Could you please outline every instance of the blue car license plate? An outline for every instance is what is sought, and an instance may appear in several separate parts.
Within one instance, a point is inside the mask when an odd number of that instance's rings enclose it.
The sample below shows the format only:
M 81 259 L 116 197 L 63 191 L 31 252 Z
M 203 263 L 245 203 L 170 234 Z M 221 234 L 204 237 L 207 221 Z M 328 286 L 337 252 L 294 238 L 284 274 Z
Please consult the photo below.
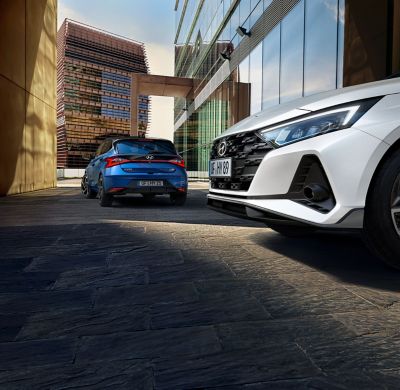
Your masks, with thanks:
M 139 181 L 139 186 L 142 187 L 160 187 L 164 186 L 164 182 L 159 180 L 141 180 L 143 181 Z

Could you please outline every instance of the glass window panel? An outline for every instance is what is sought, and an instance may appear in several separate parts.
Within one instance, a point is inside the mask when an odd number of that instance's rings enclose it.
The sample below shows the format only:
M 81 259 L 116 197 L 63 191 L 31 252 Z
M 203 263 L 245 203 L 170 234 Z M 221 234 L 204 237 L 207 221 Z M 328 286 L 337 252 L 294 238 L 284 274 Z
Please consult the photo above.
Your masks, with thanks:
M 240 23 L 239 12 L 239 8 L 238 6 L 231 17 L 230 21 L 230 25 L 231 29 L 230 36 L 232 41 L 233 47 L 234 50 L 237 46 L 239 42 L 239 38 L 237 34 L 236 35 L 236 30 Z
M 227 14 L 227 13 L 229 9 L 231 4 L 230 0 L 225 0 L 223 1 L 224 11 L 224 15 Z
M 250 78 L 250 97 L 251 95 L 250 104 L 250 115 L 260 111 L 262 106 L 262 81 L 263 67 L 262 58 L 263 52 L 261 43 L 251 52 L 250 57 L 250 70 L 249 74 Z
M 263 109 L 275 105 L 279 104 L 279 80 L 280 58 L 280 25 L 277 25 L 266 37 L 263 42 L 263 80 L 262 97 L 263 101 L 262 106 Z
M 337 0 L 306 0 L 305 25 L 305 45 L 304 94 L 309 95 L 336 88 L 337 64 L 337 21 L 338 11 Z
M 250 28 L 254 25 L 257 20 L 259 19 L 263 12 L 263 2 L 264 1 L 260 0 L 256 6 L 256 2 L 259 0 L 252 0 L 252 8 L 253 10 L 250 17 Z
M 237 120 L 240 120 L 250 115 L 249 114 L 250 104 L 249 106 L 250 99 L 249 92 L 250 94 L 249 83 L 249 56 L 242 61 L 238 67 L 237 82 L 238 80 L 237 89 L 237 101 L 238 105 Z
M 265 11 L 272 2 L 272 0 L 264 0 L 264 9 Z
M 304 1 L 302 1 L 281 21 L 281 64 L 280 87 L 280 102 L 282 103 L 301 97 L 303 94 L 303 55 L 304 11 Z
M 241 0 L 240 3 L 240 25 L 246 27 L 248 27 L 245 23 L 249 16 L 251 11 L 251 4 L 250 0 Z M 239 27 L 239 24 L 238 26 L 235 27 Z
M 344 49 L 344 32 L 345 10 L 345 0 L 339 0 L 338 26 L 338 52 L 337 57 L 338 55 L 337 70 L 337 88 L 343 87 L 343 71 Z
M 246 57 L 239 65 L 239 71 L 238 78 L 238 82 L 245 83 L 249 83 L 249 57 Z

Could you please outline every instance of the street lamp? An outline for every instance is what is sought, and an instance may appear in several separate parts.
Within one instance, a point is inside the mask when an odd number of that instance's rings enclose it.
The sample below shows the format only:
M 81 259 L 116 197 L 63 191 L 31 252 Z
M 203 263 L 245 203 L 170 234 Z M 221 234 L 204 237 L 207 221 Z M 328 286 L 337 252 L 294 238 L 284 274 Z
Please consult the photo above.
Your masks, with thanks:
M 237 33 L 242 37 L 246 36 L 251 37 L 251 31 L 248 31 L 245 27 L 241 26 L 239 26 L 236 30 Z
M 231 59 L 231 58 L 230 54 L 225 51 L 219 53 L 219 57 L 220 59 L 225 61 L 226 60 L 230 61 Z

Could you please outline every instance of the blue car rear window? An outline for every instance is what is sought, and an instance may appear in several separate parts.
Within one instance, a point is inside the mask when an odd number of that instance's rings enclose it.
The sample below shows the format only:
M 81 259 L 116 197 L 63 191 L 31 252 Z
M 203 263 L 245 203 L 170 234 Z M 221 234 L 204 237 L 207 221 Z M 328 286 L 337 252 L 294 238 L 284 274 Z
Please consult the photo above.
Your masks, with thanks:
M 147 141 L 125 140 L 116 142 L 116 149 L 119 154 L 140 155 L 146 155 L 150 153 L 167 154 L 177 154 L 173 144 L 168 141 Z

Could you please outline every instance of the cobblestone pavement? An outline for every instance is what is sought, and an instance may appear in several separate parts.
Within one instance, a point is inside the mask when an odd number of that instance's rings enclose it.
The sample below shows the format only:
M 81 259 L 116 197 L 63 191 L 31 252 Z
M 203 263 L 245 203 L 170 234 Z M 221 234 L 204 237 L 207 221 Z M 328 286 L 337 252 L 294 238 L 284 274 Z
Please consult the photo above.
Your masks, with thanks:
M 358 238 L 341 235 L 321 235 L 300 239 L 286 239 L 256 223 L 236 219 L 205 209 L 205 185 L 193 184 L 187 206 L 172 207 L 165 197 L 146 204 L 142 198 L 125 199 L 110 209 L 99 208 L 96 200 L 84 200 L 76 188 L 61 188 L 0 199 L 0 389 L 64 389 L 68 388 L 125 389 L 365 389 L 400 388 L 400 274 L 386 267 L 367 253 Z

